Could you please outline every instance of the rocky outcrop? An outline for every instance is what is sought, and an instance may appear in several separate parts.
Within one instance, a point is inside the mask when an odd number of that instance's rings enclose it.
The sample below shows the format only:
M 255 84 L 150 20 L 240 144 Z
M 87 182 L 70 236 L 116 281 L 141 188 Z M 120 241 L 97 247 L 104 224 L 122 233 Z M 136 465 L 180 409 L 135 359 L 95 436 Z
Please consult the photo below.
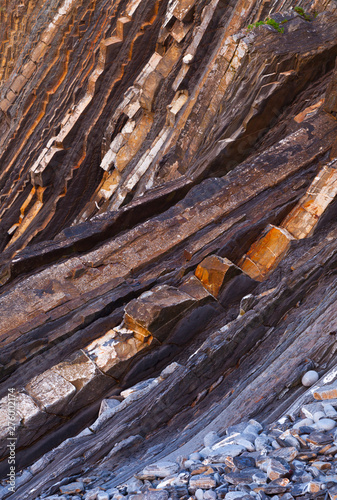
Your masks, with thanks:
M 17 470 L 26 468 L 17 479 L 17 498 L 36 498 L 42 493 L 58 491 L 56 484 L 88 471 L 113 471 L 113 488 L 156 460 L 195 452 L 208 431 L 224 432 L 229 425 L 255 415 L 268 424 L 287 411 L 305 389 L 299 384 L 305 371 L 313 367 L 322 375 L 336 364 L 335 343 L 336 191 L 336 31 L 337 11 L 335 2 L 302 2 L 297 12 L 287 1 L 179 1 L 173 2 L 88 0 L 8 3 L 0 12 L 2 55 L 0 78 L 1 177 L 0 340 L 0 473 L 6 479 L 9 431 L 7 415 L 12 388 L 16 398 L 15 429 Z M 271 15 L 275 25 L 248 26 Z M 4 482 L 0 497 L 10 496 Z

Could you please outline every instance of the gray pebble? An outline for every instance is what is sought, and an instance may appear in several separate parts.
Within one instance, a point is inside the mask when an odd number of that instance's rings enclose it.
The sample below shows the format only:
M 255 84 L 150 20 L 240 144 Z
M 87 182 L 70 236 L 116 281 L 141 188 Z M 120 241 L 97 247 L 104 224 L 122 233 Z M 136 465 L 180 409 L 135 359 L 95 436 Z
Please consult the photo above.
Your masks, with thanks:
M 207 449 L 207 447 L 212 447 L 215 443 L 219 442 L 221 438 L 220 437 L 217 432 L 212 431 L 208 433 L 207 433 L 204 438 L 203 441 L 204 441 L 204 445 Z
M 215 491 L 211 490 L 208 490 L 204 492 L 203 497 L 204 500 L 216 500 L 217 496 Z
M 331 419 L 327 418 L 322 418 L 316 424 L 318 429 L 328 431 L 333 429 L 336 425 L 335 421 Z
M 319 378 L 319 374 L 315 371 L 313 370 L 311 370 L 309 371 L 303 375 L 302 380 L 302 385 L 306 387 L 310 387 L 311 386 L 317 382 Z
M 197 500 L 203 500 L 204 496 L 204 493 L 202 489 L 198 488 L 195 492 L 195 496 Z
M 316 423 L 321 419 L 326 417 L 326 416 L 325 412 L 321 411 L 316 411 L 313 415 L 314 422 Z

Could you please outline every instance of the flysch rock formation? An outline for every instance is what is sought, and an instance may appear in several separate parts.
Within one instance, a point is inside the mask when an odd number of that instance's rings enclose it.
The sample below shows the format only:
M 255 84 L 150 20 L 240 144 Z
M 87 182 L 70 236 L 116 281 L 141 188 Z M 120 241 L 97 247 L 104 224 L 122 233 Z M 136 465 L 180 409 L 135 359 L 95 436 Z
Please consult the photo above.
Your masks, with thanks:
M 203 438 L 213 430 L 221 437 L 230 426 L 255 417 L 266 426 L 289 414 L 294 421 L 300 404 L 311 404 L 312 393 L 300 383 L 304 374 L 313 369 L 318 373 L 317 394 L 327 394 L 336 376 L 337 289 L 335 275 L 337 263 L 337 4 L 335 0 L 298 1 L 284 0 L 23 0 L 5 0 L 0 8 L 0 313 L 0 498 L 34 499 L 60 493 L 59 488 L 81 477 L 110 472 L 109 488 L 116 487 L 158 460 L 177 460 L 203 448 Z M 16 491 L 8 487 L 11 429 L 8 416 L 14 400 Z M 271 18 L 273 23 L 254 24 Z

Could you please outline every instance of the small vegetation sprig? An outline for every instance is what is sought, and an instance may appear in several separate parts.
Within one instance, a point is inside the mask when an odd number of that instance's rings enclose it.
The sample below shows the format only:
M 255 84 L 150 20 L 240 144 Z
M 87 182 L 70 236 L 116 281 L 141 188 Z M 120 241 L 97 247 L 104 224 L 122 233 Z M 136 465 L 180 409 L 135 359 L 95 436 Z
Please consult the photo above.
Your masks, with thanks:
M 295 6 L 294 9 L 295 12 L 302 16 L 305 20 L 310 21 L 311 21 L 311 19 L 309 15 L 304 11 L 304 9 L 298 6 Z
M 284 28 L 279 25 L 281 24 L 271 18 L 268 18 L 263 21 L 259 21 L 255 23 L 248 25 L 247 29 L 250 30 L 262 25 L 267 25 L 271 26 L 281 33 L 284 33 Z M 282 23 L 286 22 L 287 21 L 283 21 Z

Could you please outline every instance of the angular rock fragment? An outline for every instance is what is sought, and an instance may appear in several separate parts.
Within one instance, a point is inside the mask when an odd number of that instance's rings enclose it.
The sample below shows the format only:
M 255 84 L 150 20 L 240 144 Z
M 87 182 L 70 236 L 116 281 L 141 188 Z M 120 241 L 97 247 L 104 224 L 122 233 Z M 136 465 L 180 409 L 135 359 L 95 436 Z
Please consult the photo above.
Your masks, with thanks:
M 244 469 L 239 472 L 234 472 L 226 473 L 224 474 L 224 478 L 228 483 L 236 485 L 241 484 L 248 484 L 253 482 L 253 476 L 260 471 L 259 470 L 259 469 L 249 467 Z
M 128 360 L 135 356 L 139 352 L 146 348 L 147 344 L 134 337 L 131 331 L 120 334 L 118 331 L 110 330 L 104 336 L 97 339 L 87 346 L 84 350 L 87 355 L 103 373 L 118 379 L 124 371 Z
M 53 370 L 48 370 L 48 371 L 32 379 L 25 388 L 28 394 L 37 401 L 41 408 L 50 413 L 61 414 L 65 411 L 67 405 L 76 392 L 76 387 Z
M 290 243 L 294 238 L 286 229 L 270 226 L 259 240 L 252 245 L 247 254 L 243 257 L 239 263 L 239 267 L 252 278 L 256 280 L 261 281 L 271 272 L 274 270 L 285 255 L 290 247 Z
M 84 491 L 84 486 L 82 482 L 75 482 L 62 486 L 60 486 L 60 492 L 63 494 L 71 494 L 80 493 Z
M 307 441 L 313 444 L 318 445 L 324 445 L 329 444 L 333 442 L 333 438 L 332 434 L 323 432 L 324 431 L 314 431 L 307 437 Z
M 124 320 L 126 327 L 135 332 L 135 336 L 141 340 L 145 340 L 151 336 L 153 336 L 161 342 L 165 339 L 169 332 L 182 316 L 195 305 L 196 300 L 187 294 L 172 287 L 166 285 L 155 288 L 149 292 L 142 294 L 139 298 L 132 301 L 126 306 Z
M 145 479 L 150 478 L 148 479 L 155 478 L 164 478 L 179 471 L 179 467 L 177 463 L 171 462 L 167 462 L 163 461 L 146 466 L 143 470 L 139 476 Z
M 196 277 L 201 281 L 204 286 L 214 297 L 218 296 L 223 285 L 233 277 L 241 272 L 232 262 L 227 259 L 215 255 L 211 255 L 202 261 L 198 266 L 195 272 Z
M 337 170 L 335 167 L 335 161 L 330 165 L 325 166 L 318 174 L 308 190 L 306 195 L 302 198 L 297 206 L 293 209 L 282 223 L 281 226 L 285 228 L 291 234 L 297 239 L 301 239 L 310 236 L 318 222 L 319 218 L 336 196 L 337 192 Z
M 273 481 L 274 480 L 285 477 L 290 471 L 290 468 L 288 468 L 282 465 L 279 461 L 274 459 L 270 459 L 266 471 L 269 479 Z
M 214 488 L 216 487 L 216 483 L 215 479 L 210 476 L 209 476 L 201 474 L 191 477 L 189 484 L 189 490 L 194 491 L 199 488 L 205 490 L 209 489 Z
M 298 453 L 297 449 L 294 447 L 284 447 L 286 448 L 281 448 L 277 450 L 270 452 L 268 456 L 272 458 L 277 458 L 275 459 L 281 458 L 287 461 L 288 462 L 292 462 L 296 457 Z
M 337 398 L 337 384 L 331 384 L 323 386 L 319 389 L 316 390 L 313 394 L 314 398 L 318 400 L 326 400 L 333 399 Z

